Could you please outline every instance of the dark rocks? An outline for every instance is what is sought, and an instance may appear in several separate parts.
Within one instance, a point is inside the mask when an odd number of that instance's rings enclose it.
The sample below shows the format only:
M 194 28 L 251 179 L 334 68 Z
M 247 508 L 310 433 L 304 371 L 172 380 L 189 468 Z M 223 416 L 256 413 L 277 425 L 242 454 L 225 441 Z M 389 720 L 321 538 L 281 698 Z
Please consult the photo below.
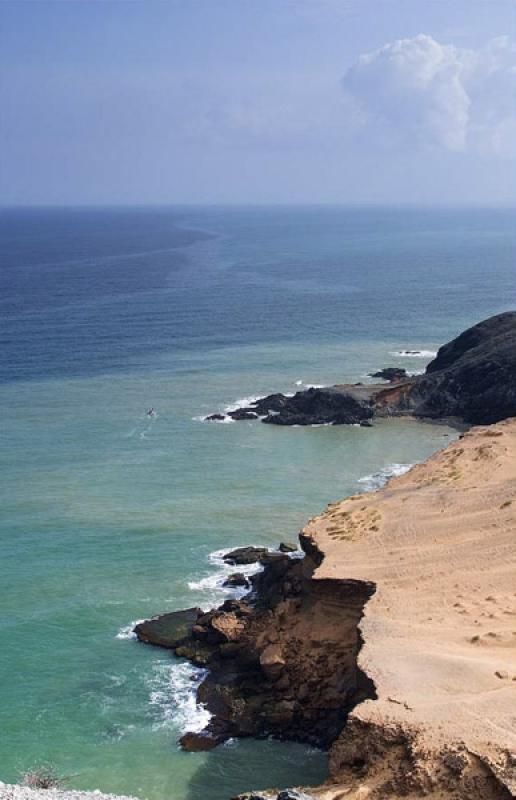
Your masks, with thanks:
M 370 373 L 370 377 L 379 378 L 391 382 L 402 380 L 408 377 L 405 369 L 396 367 L 388 367 L 380 370 L 374 373 Z
M 288 553 L 295 552 L 298 550 L 298 546 L 294 543 L 290 542 L 281 542 L 278 548 L 280 552 L 284 553 Z
M 516 311 L 510 311 L 489 318 L 471 327 L 446 344 L 439 348 L 437 355 L 427 366 L 426 373 L 429 374 L 446 369 L 454 365 L 467 354 L 478 357 L 479 353 L 478 348 L 482 348 L 483 354 L 487 349 L 494 356 L 494 351 L 505 350 L 507 346 L 514 347 L 516 332 Z
M 313 797 L 301 791 L 294 789 L 287 789 L 278 793 L 274 792 L 273 794 L 267 792 L 263 794 L 254 792 L 242 794 L 232 800 L 316 800 Z
M 226 563 L 236 565 L 247 565 L 259 562 L 268 552 L 267 548 L 251 546 L 247 546 L 234 549 L 223 556 L 223 559 Z
M 252 410 L 245 408 L 240 409 L 236 409 L 235 411 L 228 412 L 228 416 L 236 421 L 249 420 L 253 420 L 258 418 L 258 414 Z
M 265 569 L 249 577 L 254 590 L 262 599 L 266 599 L 267 603 L 271 601 L 270 589 L 274 590 L 277 586 L 279 580 L 289 571 L 292 564 L 292 560 L 287 554 L 275 552 L 267 552 L 260 561 Z
M 421 376 L 414 387 L 413 396 L 415 401 L 414 415 L 435 418 L 455 417 L 472 424 L 490 424 L 516 415 L 516 312 L 506 312 L 479 323 L 439 349 L 437 356 L 428 366 L 425 375 Z
M 205 421 L 223 421 L 226 419 L 225 415 L 219 413 L 215 413 L 205 417 Z
M 319 424 L 355 424 L 372 417 L 373 413 L 369 403 L 358 398 L 349 392 L 335 387 L 331 387 L 324 389 L 317 389 L 313 388 L 297 393 L 292 398 L 287 398 L 282 410 L 276 413 L 268 415 L 262 422 L 277 425 L 298 425 L 303 426 Z
M 292 398 L 282 394 L 274 394 L 257 401 L 250 406 L 229 412 L 228 416 L 235 420 L 262 418 L 263 423 L 278 425 L 299 425 L 304 426 L 320 424 L 356 424 L 363 420 L 371 419 L 373 412 L 368 402 L 339 387 L 329 387 L 322 389 L 312 388 L 298 392 Z M 218 419 L 220 415 L 213 414 L 205 419 Z
M 222 583 L 223 587 L 230 588 L 239 588 L 241 587 L 246 588 L 250 588 L 250 583 L 248 579 L 244 573 L 233 573 Z
M 260 665 L 262 670 L 267 678 L 274 681 L 278 679 L 284 669 L 286 663 L 280 646 L 277 644 L 269 644 L 262 652 L 260 655 Z
M 197 607 L 184 610 L 172 612 L 161 615 L 137 624 L 133 630 L 139 640 L 143 642 L 167 648 L 176 648 L 190 635 L 193 627 L 201 610 Z
M 252 405 L 252 409 L 261 416 L 265 416 L 273 412 L 281 412 L 288 404 L 290 398 L 280 392 L 255 401 Z
M 226 737 L 219 734 L 219 735 L 206 730 L 199 732 L 188 732 L 181 737 L 180 744 L 183 749 L 188 752 L 197 752 L 206 751 L 212 749 L 224 741 Z

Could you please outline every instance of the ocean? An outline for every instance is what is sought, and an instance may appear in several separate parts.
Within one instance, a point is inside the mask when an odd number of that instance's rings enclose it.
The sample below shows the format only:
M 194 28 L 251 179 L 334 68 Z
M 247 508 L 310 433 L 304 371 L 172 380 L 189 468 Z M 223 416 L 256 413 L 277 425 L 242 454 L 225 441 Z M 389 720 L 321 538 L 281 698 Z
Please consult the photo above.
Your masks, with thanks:
M 175 208 L 119 209 L 10 209 L 1 211 L 0 336 L 1 473 L 0 492 L 0 781 L 16 781 L 28 769 L 48 762 L 76 788 L 134 794 L 149 800 L 222 800 L 244 789 L 317 783 L 326 775 L 326 754 L 296 743 L 236 740 L 207 753 L 182 753 L 176 741 L 185 730 L 202 727 L 208 714 L 194 703 L 200 672 L 164 651 L 139 644 L 130 634 L 135 621 L 157 613 L 197 605 L 208 609 L 225 597 L 220 553 L 232 547 L 251 543 L 272 546 L 295 537 L 303 523 L 330 502 L 354 492 L 371 490 L 449 442 L 458 433 L 446 426 L 399 419 L 380 421 L 371 429 L 355 427 L 274 428 L 257 422 L 207 423 L 203 417 L 254 396 L 337 382 L 369 380 L 368 373 L 387 365 L 422 371 L 439 345 L 488 315 L 516 307 L 514 212 L 510 209 L 250 208 Z

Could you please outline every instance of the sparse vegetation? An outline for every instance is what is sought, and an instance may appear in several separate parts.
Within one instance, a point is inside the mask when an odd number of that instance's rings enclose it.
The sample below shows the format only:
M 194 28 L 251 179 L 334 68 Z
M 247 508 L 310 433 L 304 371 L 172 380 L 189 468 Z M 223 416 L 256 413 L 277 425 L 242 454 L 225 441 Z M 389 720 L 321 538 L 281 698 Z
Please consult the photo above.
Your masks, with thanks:
M 67 779 L 59 775 L 53 765 L 44 765 L 31 769 L 24 773 L 21 779 L 21 783 L 26 786 L 33 789 L 43 789 L 62 788 Z

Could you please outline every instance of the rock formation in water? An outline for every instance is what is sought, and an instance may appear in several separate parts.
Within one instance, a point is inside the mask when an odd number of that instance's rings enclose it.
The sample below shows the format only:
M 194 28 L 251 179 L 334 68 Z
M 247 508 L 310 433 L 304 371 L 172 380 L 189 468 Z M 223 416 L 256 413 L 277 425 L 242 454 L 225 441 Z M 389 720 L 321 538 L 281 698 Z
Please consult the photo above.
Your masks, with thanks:
M 386 367 L 374 373 L 370 373 L 370 377 L 379 378 L 385 380 L 389 382 L 393 382 L 403 380 L 409 377 L 405 369 L 397 367 Z
M 314 583 L 310 577 L 317 563 L 310 554 L 301 560 L 280 552 L 269 552 L 261 561 L 265 569 L 250 578 L 254 592 L 243 600 L 228 600 L 218 609 L 193 615 L 191 610 L 167 614 L 137 625 L 135 631 L 140 640 L 169 648 L 200 666 L 208 666 L 210 671 L 198 690 L 198 698 L 214 715 L 205 731 L 184 735 L 181 745 L 189 750 L 209 749 L 224 740 L 236 736 L 264 737 L 271 735 L 327 747 L 342 729 L 349 711 L 359 700 L 374 696 L 374 687 L 357 666 L 357 654 L 360 647 L 358 624 L 364 604 L 374 589 L 368 582 L 347 581 Z M 184 628 L 185 614 L 188 615 L 188 630 Z
M 469 424 L 488 424 L 516 415 L 516 312 L 506 312 L 479 323 L 439 349 L 437 356 L 428 366 L 423 376 L 408 376 L 400 369 L 396 376 L 390 367 L 376 374 L 391 381 L 389 384 L 351 385 L 346 384 L 301 391 L 290 397 L 280 394 L 274 394 L 227 415 L 235 420 L 261 417 L 264 423 L 278 425 L 357 424 L 368 425 L 374 416 L 404 415 L 410 414 L 420 418 L 441 419 L 452 419 Z

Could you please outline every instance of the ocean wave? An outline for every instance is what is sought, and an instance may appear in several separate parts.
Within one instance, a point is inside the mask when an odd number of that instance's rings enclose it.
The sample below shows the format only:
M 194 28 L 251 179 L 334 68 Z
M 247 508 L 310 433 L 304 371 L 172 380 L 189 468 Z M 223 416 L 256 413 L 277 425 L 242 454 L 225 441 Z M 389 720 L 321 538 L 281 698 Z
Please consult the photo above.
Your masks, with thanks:
M 223 419 L 208 420 L 207 416 L 196 416 L 192 418 L 193 421 L 206 422 L 218 424 L 230 424 L 236 421 L 230 417 L 225 415 Z
M 187 662 L 172 662 L 168 660 L 156 662 L 147 680 L 149 691 L 149 702 L 154 711 L 157 718 L 154 723 L 154 728 L 172 727 L 181 733 L 201 731 L 208 723 L 211 718 L 210 712 L 201 704 L 197 703 L 197 690 L 208 671 L 198 668 Z
M 134 634 L 134 629 L 136 625 L 145 621 L 144 619 L 137 619 L 139 620 L 134 620 L 129 624 L 121 627 L 115 637 L 115 638 L 123 640 L 134 640 L 137 638 L 135 632 Z
M 240 398 L 224 407 L 222 414 L 223 413 L 228 414 L 228 413 L 244 407 L 246 408 L 259 400 L 264 395 L 251 395 L 249 396 Z
M 248 577 L 263 570 L 262 564 L 258 563 L 247 565 L 230 565 L 223 560 L 223 556 L 228 552 L 227 548 L 211 552 L 208 556 L 208 561 L 212 567 L 216 567 L 216 571 L 212 571 L 197 580 L 188 581 L 188 588 L 192 591 L 205 596 L 206 601 L 210 607 L 229 598 L 239 599 L 249 592 L 249 588 L 243 587 L 224 587 L 223 583 L 232 573 L 241 572 Z
M 365 476 L 359 479 L 358 483 L 364 487 L 364 491 L 375 491 L 381 488 L 387 483 L 390 478 L 401 476 L 410 470 L 415 465 L 411 463 L 409 464 L 393 463 L 384 467 L 377 472 Z
M 399 350 L 397 351 L 390 351 L 390 355 L 398 357 L 423 358 L 431 359 L 436 357 L 438 351 L 426 350 Z
M 245 587 L 224 587 L 223 583 L 230 575 L 236 572 L 242 573 L 248 578 L 262 571 L 264 567 L 259 562 L 247 565 L 232 565 L 225 562 L 223 557 L 229 550 L 226 548 L 210 552 L 207 559 L 210 565 L 216 569 L 195 580 L 187 581 L 188 588 L 193 592 L 204 597 L 200 602 L 205 602 L 209 609 L 229 598 L 239 599 L 249 593 L 250 589 Z M 303 558 L 304 554 L 300 549 L 288 554 L 291 559 Z M 270 547 L 269 552 L 281 552 Z
M 303 387 L 303 389 L 318 388 L 324 388 L 329 384 L 317 384 L 306 382 L 302 380 L 297 380 L 296 382 L 295 380 L 295 385 L 299 387 Z M 285 396 L 293 396 L 288 394 Z

